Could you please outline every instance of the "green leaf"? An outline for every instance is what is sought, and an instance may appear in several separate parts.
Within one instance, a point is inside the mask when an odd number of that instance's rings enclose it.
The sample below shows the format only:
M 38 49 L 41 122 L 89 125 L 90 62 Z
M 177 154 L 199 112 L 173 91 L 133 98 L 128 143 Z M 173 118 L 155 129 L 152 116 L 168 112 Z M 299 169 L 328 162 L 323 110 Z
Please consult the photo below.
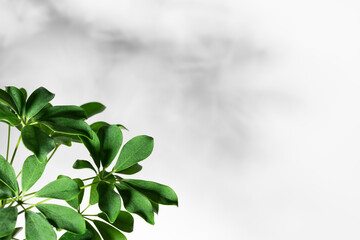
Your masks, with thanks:
M 0 104 L 6 105 L 7 106 L 11 108 L 12 110 L 16 112 L 17 110 L 16 104 L 15 103 L 12 97 L 5 91 L 1 89 L 0 90 Z
M 41 88 L 36 89 L 29 97 L 26 103 L 25 108 L 25 114 L 28 120 L 34 116 L 48 103 L 56 96 L 43 87 L 39 87 Z
M 74 164 L 73 163 L 73 168 L 76 169 L 85 169 L 87 168 L 93 170 L 96 174 L 96 170 L 95 169 L 89 161 L 85 160 L 78 160 L 80 159 L 76 160 Z
M 47 119 L 41 123 L 46 125 L 51 129 L 56 132 L 63 133 L 71 135 L 79 135 L 84 136 L 88 138 L 91 138 L 92 134 L 91 133 L 91 129 L 87 123 L 82 120 L 78 120 L 60 117 L 55 117 L 57 118 L 52 118 Z
M 12 192 L 11 196 L 9 197 L 14 197 L 15 195 L 13 194 L 17 194 L 19 190 L 18 185 L 16 178 L 15 172 L 12 166 L 6 161 L 4 157 L 0 155 L 0 182 L 1 182 L 9 188 Z
M 154 146 L 154 142 L 153 138 L 145 135 L 141 135 L 133 138 L 126 143 L 123 147 L 120 153 L 119 157 L 115 166 L 114 169 L 116 172 L 121 171 L 128 168 L 145 159 L 150 155 L 152 151 Z
M 87 229 L 85 233 L 80 235 L 69 232 L 64 233 L 59 239 L 60 240 L 92 240 L 93 234 L 90 230 Z
M 5 122 L 11 125 L 11 126 L 15 126 L 19 124 L 20 124 L 20 120 L 15 113 L 14 113 L 6 106 L 0 104 L 0 120 Z
M 87 229 L 91 231 L 93 235 L 92 239 L 90 240 L 102 240 L 99 234 L 91 224 L 87 221 L 86 220 L 86 225 Z
M 155 224 L 154 220 L 154 216 L 153 207 L 149 199 L 139 192 L 131 187 L 124 184 L 117 184 L 119 183 L 115 184 L 115 185 L 121 196 L 123 200 L 126 210 L 132 213 L 134 213 L 138 215 L 144 219 L 147 222 L 153 225 Z
M 98 102 L 91 102 L 81 105 L 81 109 L 82 107 L 86 113 L 86 114 L 88 118 L 96 114 L 100 113 L 105 110 L 106 107 L 102 104 Z
M 40 162 L 45 162 L 48 154 L 55 148 L 55 144 L 54 140 L 50 137 L 41 129 L 30 125 L 27 125 L 23 127 L 22 132 L 22 139 L 25 146 L 27 148 L 34 153 L 37 158 L 38 158 Z
M 109 126 L 110 124 L 103 121 L 99 121 L 97 122 L 96 122 L 90 125 L 90 128 L 96 133 L 98 133 L 99 129 L 104 126 Z
M 18 89 L 21 91 L 24 97 L 25 101 L 26 101 L 27 97 L 27 93 L 26 89 L 22 88 Z
M 15 230 L 16 223 L 17 219 L 18 212 L 16 207 L 6 207 L 8 208 L 4 208 L 0 209 L 0 237 L 4 237 L 9 235 L 13 233 Z
M 67 201 L 68 204 L 77 210 L 79 210 L 82 202 L 85 190 L 80 188 L 84 186 L 84 185 L 83 181 L 81 179 L 77 178 L 76 178 L 72 180 L 76 181 L 80 189 L 80 192 L 78 196 L 72 199 Z
M 78 120 L 82 120 L 87 118 L 87 116 L 84 110 L 80 107 L 73 105 L 65 105 L 63 106 L 55 106 L 48 108 L 43 111 L 39 112 L 39 114 L 34 117 L 34 120 L 37 120 L 44 121 L 48 119 L 61 117 L 62 118 L 66 118 Z
M 35 194 L 37 197 L 50 198 L 66 200 L 67 201 L 72 199 L 76 197 L 81 191 L 76 181 L 72 179 L 66 178 L 61 178 L 51 182 L 41 189 Z
M 103 238 L 103 239 L 110 240 L 126 240 L 126 238 L 121 232 L 107 224 L 101 221 L 95 220 L 93 221 Z
M 15 193 L 6 185 L 1 181 L 0 182 L 0 200 L 9 199 L 7 198 L 14 197 L 15 195 Z
M 63 206 L 54 204 L 40 204 L 35 207 L 43 214 L 44 214 L 47 219 L 49 219 L 53 226 L 57 228 L 64 229 L 73 233 L 78 234 L 83 234 L 86 232 L 86 228 L 85 221 L 81 214 L 68 207 Z
M 29 190 L 40 178 L 45 170 L 46 164 L 45 162 L 39 162 L 37 158 L 33 155 L 27 158 L 24 162 L 22 169 L 22 191 L 25 192 Z
M 25 214 L 25 228 L 26 240 L 56 240 L 57 238 L 56 234 L 49 222 L 42 215 L 38 213 L 35 213 L 31 211 L 26 211 Z
M 98 176 L 96 176 L 92 182 L 91 188 L 90 191 L 90 195 L 89 204 L 92 205 L 97 204 L 99 201 L 99 194 L 97 190 L 98 183 L 96 183 L 100 181 L 98 180 L 100 180 Z
M 120 211 L 120 212 L 116 220 L 111 224 L 120 230 L 124 231 L 125 232 L 129 232 L 129 233 L 133 231 L 134 220 L 133 216 L 129 213 L 125 211 Z M 107 217 L 104 213 L 101 213 L 97 215 L 104 220 L 110 223 Z
M 121 171 L 115 172 L 118 173 L 128 175 L 132 175 L 137 173 L 141 171 L 142 170 L 142 166 L 140 164 L 136 164 L 128 168 Z
M 12 86 L 8 86 L 7 88 L 6 86 L 6 92 L 10 95 L 14 102 L 16 107 L 16 111 L 21 117 L 25 103 L 25 97 L 22 92 L 17 88 Z
M 153 208 L 153 212 L 157 214 L 159 213 L 159 204 L 154 202 L 150 200 L 151 203 Z
M 176 194 L 170 187 L 154 182 L 141 180 L 131 179 L 123 179 L 122 182 L 124 182 L 129 185 L 133 188 L 140 192 L 151 200 L 157 203 L 165 205 L 174 205 L 178 206 L 178 198 Z
M 100 182 L 97 187 L 97 190 L 99 194 L 99 207 L 107 216 L 110 222 L 113 223 L 117 218 L 120 212 L 121 204 L 121 199 L 119 195 L 113 190 L 114 186 L 106 183 L 104 182 Z
M 97 167 L 100 168 L 100 143 L 99 139 L 97 135 L 94 131 L 91 131 L 91 139 L 84 137 L 80 136 L 80 138 L 83 143 L 89 152 Z
M 116 156 L 121 146 L 123 137 L 120 128 L 114 125 L 109 125 L 111 126 L 104 126 L 99 129 L 98 135 L 100 143 L 100 156 L 101 162 L 104 168 L 108 167 L 114 159 Z
M 22 227 L 17 227 L 19 228 L 15 228 L 15 230 L 9 235 L 5 237 L 1 237 L 0 240 L 10 240 L 14 239 L 16 240 L 16 238 L 13 238 L 24 228 Z

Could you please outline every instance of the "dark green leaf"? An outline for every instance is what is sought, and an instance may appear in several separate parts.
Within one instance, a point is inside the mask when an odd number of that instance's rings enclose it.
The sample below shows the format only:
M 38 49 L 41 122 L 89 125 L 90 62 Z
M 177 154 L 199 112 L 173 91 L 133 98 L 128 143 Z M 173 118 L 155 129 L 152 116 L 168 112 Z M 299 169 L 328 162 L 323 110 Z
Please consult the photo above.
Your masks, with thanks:
M 154 220 L 154 216 L 153 207 L 149 199 L 139 192 L 131 187 L 124 184 L 117 184 L 119 183 L 115 184 L 115 185 L 119 192 L 123 200 L 126 210 L 132 213 L 134 213 L 138 215 L 144 219 L 147 222 L 153 225 L 155 224 Z
M 89 201 L 90 205 L 93 205 L 98 203 L 99 201 L 99 194 L 97 190 L 98 183 L 96 182 L 99 182 L 99 177 L 97 177 L 99 176 L 95 177 L 92 183 L 90 191 L 90 197 Z
M 41 204 L 36 206 L 36 207 L 41 213 L 45 215 L 47 219 L 51 220 L 52 225 L 56 227 L 57 228 L 64 229 L 73 233 L 78 234 L 83 234 L 86 232 L 86 228 L 85 221 L 81 214 L 77 212 L 70 208 L 64 206 L 53 204 Z
M 83 143 L 89 152 L 97 167 L 100 168 L 100 142 L 97 135 L 94 131 L 91 131 L 91 139 L 84 137 L 80 136 L 80 138 Z
M 103 126 L 108 126 L 111 124 L 101 121 L 97 121 L 99 122 L 96 122 L 90 125 L 91 129 L 96 133 L 98 133 L 99 129 Z
M 96 226 L 103 238 L 103 239 L 110 240 L 126 240 L 126 238 L 121 232 L 109 225 L 101 221 L 95 220 L 94 221 L 94 222 Z
M 66 178 L 60 178 L 48 184 L 37 192 L 36 195 L 38 197 L 52 198 L 66 200 L 70 200 L 76 197 L 81 191 L 76 181 L 72 179 Z
M 143 194 L 151 200 L 157 203 L 165 205 L 178 205 L 178 199 L 176 194 L 170 187 L 154 182 L 141 180 L 131 179 L 123 179 L 125 180 L 121 180 Z
M 48 154 L 55 148 L 55 144 L 54 140 L 50 137 L 42 130 L 40 128 L 29 125 L 26 125 L 22 130 L 22 136 L 23 142 L 26 148 L 33 152 L 40 162 L 45 162 Z
M 80 209 L 80 206 L 82 202 L 84 194 L 85 189 L 81 189 L 81 187 L 85 186 L 84 185 L 83 181 L 81 179 L 77 178 L 74 178 L 76 179 L 72 179 L 77 182 L 78 185 L 81 190 L 80 191 L 79 195 L 71 200 L 67 201 L 68 204 L 74 208 L 78 210 Z
M 106 107 L 102 104 L 98 102 L 91 102 L 81 105 L 81 109 L 82 107 L 85 111 L 88 118 L 96 114 L 100 113 L 105 110 Z
M 20 124 L 20 120 L 15 113 L 14 113 L 6 106 L 0 104 L 0 120 L 5 122 L 11 125 L 11 126 L 15 126 L 19 124 Z
M 42 215 L 38 213 L 35 213 L 31 211 L 26 211 L 25 214 L 25 228 L 26 240 L 56 240 L 57 238 L 56 234 L 49 222 Z
M 1 104 L 5 105 L 9 107 L 14 111 L 16 112 L 17 110 L 16 104 L 15 103 L 11 96 L 5 91 L 1 89 L 0 90 L 0 104 Z
M 111 126 L 104 126 L 99 129 L 98 135 L 100 143 L 100 156 L 101 162 L 104 168 L 108 167 L 114 159 L 116 156 L 121 146 L 123 137 L 120 128 L 114 125 L 109 125 Z
M 25 192 L 31 188 L 40 178 L 45 170 L 46 164 L 45 162 L 39 162 L 37 158 L 33 155 L 28 157 L 25 161 L 23 165 L 22 172 L 22 191 Z
M 104 182 L 100 182 L 97 187 L 97 190 L 99 194 L 99 207 L 107 216 L 110 222 L 113 223 L 119 215 L 121 206 L 121 199 L 119 195 L 113 190 L 114 186 Z
M 3 156 L 0 155 L 0 182 L 1 182 L 9 188 L 12 192 L 12 193 L 11 197 L 15 196 L 14 194 L 18 193 L 19 190 L 18 185 L 16 178 L 15 172 L 12 166 L 5 160 Z
M 7 199 L 11 197 L 14 197 L 15 195 L 15 193 L 6 185 L 1 181 L 0 182 L 0 200 Z
M 90 230 L 87 229 L 85 233 L 80 235 L 81 234 L 76 234 L 69 232 L 64 233 L 59 239 L 60 240 L 92 240 L 93 234 Z
M 90 240 L 102 240 L 99 234 L 91 224 L 87 221 L 86 220 L 86 225 L 87 229 L 91 231 L 93 235 L 92 239 Z
M 17 88 L 12 86 L 8 86 L 7 88 L 6 86 L 6 92 L 10 95 L 14 102 L 16 107 L 16 111 L 21 117 L 23 110 L 23 109 L 25 105 L 25 97 L 21 91 Z
M 73 163 L 73 168 L 76 169 L 86 169 L 84 168 L 92 169 L 96 174 L 96 170 L 95 169 L 89 161 L 85 160 L 76 160 L 74 164 Z
M 36 120 L 45 121 L 48 119 L 61 117 L 62 118 L 67 118 L 79 120 L 82 120 L 87 118 L 87 116 L 84 110 L 80 107 L 73 105 L 66 105 L 62 106 L 55 106 L 48 108 L 43 111 L 39 112 L 40 113 L 33 118 Z
M 159 204 L 154 202 L 150 200 L 151 203 L 153 208 L 153 212 L 157 214 L 159 213 Z
M 59 117 L 55 118 L 50 118 L 45 121 L 41 122 L 46 125 L 54 131 L 71 135 L 79 135 L 91 138 L 92 134 L 91 133 L 91 129 L 87 123 L 82 120 L 78 120 L 66 118 Z
M 0 209 L 0 237 L 4 237 L 9 235 L 13 233 L 15 230 L 16 222 L 18 213 L 17 208 L 13 207 L 6 207 L 8 208 L 4 208 Z
M 24 97 L 24 98 L 26 102 L 27 97 L 27 93 L 26 89 L 22 88 L 20 88 L 20 90 L 22 93 Z
M 34 116 L 48 103 L 56 96 L 43 87 L 39 87 L 41 88 L 36 89 L 29 97 L 26 103 L 25 108 L 25 114 L 28 120 Z
M 125 211 L 120 211 L 120 212 L 117 218 L 114 223 L 111 224 L 120 230 L 121 230 L 125 232 L 132 232 L 133 230 L 134 220 L 133 216 L 129 213 Z M 109 222 L 108 218 L 107 217 L 104 213 L 102 213 L 98 214 L 99 217 L 108 222 Z
M 153 138 L 145 135 L 141 135 L 133 138 L 126 143 L 123 147 L 121 151 L 118 159 L 116 164 L 114 168 L 117 172 L 128 168 L 145 159 L 150 155 L 152 151 L 154 146 L 154 142 Z
M 128 175 L 132 175 L 137 173 L 141 171 L 142 170 L 142 166 L 140 164 L 136 164 L 128 168 L 121 171 L 116 172 L 118 173 Z

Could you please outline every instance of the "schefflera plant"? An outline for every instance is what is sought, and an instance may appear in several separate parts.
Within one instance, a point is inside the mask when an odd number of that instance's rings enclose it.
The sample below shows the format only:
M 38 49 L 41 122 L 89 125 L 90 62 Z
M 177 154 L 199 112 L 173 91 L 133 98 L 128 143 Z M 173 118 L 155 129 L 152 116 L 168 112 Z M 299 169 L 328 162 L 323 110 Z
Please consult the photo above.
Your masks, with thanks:
M 134 223 L 132 214 L 136 214 L 150 224 L 154 224 L 154 214 L 158 213 L 159 205 L 178 205 L 178 199 L 176 194 L 170 187 L 154 182 L 135 179 L 128 179 L 124 177 L 141 171 L 142 167 L 139 163 L 148 157 L 153 151 L 154 141 L 152 137 L 144 135 L 134 137 L 124 144 L 122 130 L 127 129 L 119 124 L 112 124 L 102 121 L 95 122 L 89 125 L 86 120 L 90 117 L 103 111 L 105 106 L 97 102 L 90 102 L 80 106 L 71 105 L 59 106 L 54 106 L 49 102 L 56 96 L 43 87 L 38 88 L 27 97 L 26 89 L 11 86 L 0 90 L 0 121 L 8 125 L 8 132 L 6 156 L 0 155 L 0 240 L 16 239 L 16 234 L 24 228 L 16 225 L 18 216 L 24 214 L 25 218 L 25 234 L 27 240 L 54 240 L 58 238 L 55 230 L 66 230 L 59 240 L 121 240 L 126 238 L 122 232 L 132 232 Z M 89 169 L 90 176 L 85 179 L 73 178 L 62 174 L 36 192 L 29 192 L 43 174 L 48 163 L 60 145 L 71 147 L 73 143 L 83 144 L 89 152 L 91 160 L 76 160 L 72 168 L 77 169 Z M 26 148 L 33 153 L 22 162 L 22 168 L 17 174 L 12 166 L 21 140 Z M 9 153 L 10 139 L 12 127 L 18 129 L 20 134 L 11 157 Z M 99 214 L 86 214 L 91 205 L 98 205 Z M 52 199 L 65 200 L 63 205 L 51 203 Z M 83 203 L 84 194 L 89 194 L 89 203 Z M 37 203 L 34 199 L 39 199 Z

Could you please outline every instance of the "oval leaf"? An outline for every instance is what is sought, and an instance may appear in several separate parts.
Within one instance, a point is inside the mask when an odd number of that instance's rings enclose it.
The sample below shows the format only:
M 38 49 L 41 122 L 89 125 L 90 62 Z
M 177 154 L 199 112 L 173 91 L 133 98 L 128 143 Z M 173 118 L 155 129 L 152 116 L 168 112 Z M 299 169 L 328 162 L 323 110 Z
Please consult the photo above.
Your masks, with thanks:
M 17 115 L 10 110 L 7 106 L 1 105 L 0 106 L 0 120 L 6 122 L 6 123 L 12 125 L 10 126 L 15 126 L 19 124 L 20 124 L 20 120 Z
M 134 213 L 138 215 L 144 219 L 147 222 L 153 225 L 155 224 L 154 220 L 154 216 L 153 207 L 149 199 L 142 194 L 136 190 L 124 184 L 117 184 L 119 183 L 115 184 L 115 185 L 121 196 L 123 200 L 126 210 L 132 213 Z
M 85 233 L 80 235 L 69 232 L 64 233 L 59 239 L 60 240 L 92 240 L 93 238 L 93 233 L 89 230 L 87 229 Z
M 84 186 L 84 184 L 82 180 L 78 178 L 75 178 L 74 181 L 76 181 L 78 185 L 81 190 L 78 196 L 72 199 L 67 201 L 68 204 L 77 210 L 79 210 L 82 202 L 85 190 L 86 189 L 81 189 Z
M 142 166 L 140 164 L 136 164 L 128 168 L 121 171 L 116 172 L 118 173 L 128 175 L 132 175 L 137 173 L 141 171 L 142 170 Z
M 124 231 L 125 232 L 129 232 L 129 233 L 133 231 L 134 220 L 133 216 L 129 213 L 125 211 L 120 211 L 120 212 L 116 220 L 111 224 L 120 230 Z M 108 218 L 107 217 L 104 213 L 102 213 L 98 214 L 99 217 L 108 222 L 109 222 Z
M 90 138 L 80 136 L 80 138 L 83 143 L 89 152 L 97 167 L 100 168 L 100 142 L 97 135 L 94 131 L 91 131 L 91 139 L 88 139 Z
M 25 108 L 25 114 L 27 119 L 29 119 L 36 115 L 41 109 L 55 97 L 55 94 L 52 93 L 43 87 L 39 87 L 41 88 L 36 89 L 29 97 L 26 103 Z
M 102 104 L 98 102 L 91 102 L 81 105 L 81 108 L 85 111 L 88 118 L 96 114 L 100 113 L 105 110 L 106 107 Z
M 45 120 L 47 121 L 43 121 L 42 124 L 44 124 L 54 131 L 56 132 L 63 133 L 71 135 L 79 135 L 84 136 L 91 139 L 92 135 L 91 133 L 92 131 L 90 127 L 87 123 L 82 120 L 71 119 L 67 118 L 59 117 L 55 117 L 57 118 L 50 118 Z
M 99 181 L 99 177 L 97 177 L 99 176 L 95 177 L 92 183 L 90 191 L 90 195 L 89 204 L 92 205 L 97 204 L 99 201 L 99 194 L 97 190 L 98 183 L 97 182 Z
M 63 106 L 54 106 L 46 109 L 40 112 L 39 113 L 38 115 L 33 118 L 41 121 L 45 121 L 47 119 L 56 118 L 58 117 L 67 118 L 79 120 L 88 118 L 84 110 L 80 107 L 73 105 L 65 105 Z
M 110 240 L 126 240 L 126 238 L 120 231 L 105 223 L 101 221 L 95 220 L 93 221 L 103 238 L 103 239 Z
M 13 207 L 6 207 L 8 208 L 4 208 L 0 209 L 0 237 L 4 237 L 9 235 L 13 233 L 15 230 L 16 222 L 18 213 L 17 208 Z
M 5 88 L 6 90 L 13 100 L 15 104 L 16 108 L 16 111 L 21 117 L 25 103 L 25 97 L 22 92 L 18 88 L 11 86 L 9 86 Z
M 10 95 L 5 91 L 1 89 L 0 90 L 0 104 L 1 104 L 5 105 L 9 107 L 15 112 L 17 112 L 17 108 L 15 103 Z
M 16 178 L 15 172 L 12 166 L 5 160 L 3 156 L 0 155 L 0 182 L 4 185 L 8 187 L 12 192 L 11 197 L 16 196 L 13 194 L 17 194 L 19 190 L 18 185 Z
M 83 169 L 87 168 L 93 170 L 96 174 L 96 170 L 95 169 L 89 161 L 85 160 L 76 160 L 74 164 L 73 163 L 73 168 L 76 169 Z
M 55 144 L 54 140 L 50 137 L 41 129 L 37 127 L 26 125 L 22 130 L 22 136 L 23 142 L 26 148 L 33 152 L 40 162 L 45 162 L 48 154 L 55 148 Z
M 43 214 L 44 214 L 47 219 L 51 220 L 52 225 L 57 228 L 64 229 L 73 233 L 78 234 L 84 234 L 86 231 L 86 227 L 84 218 L 77 212 L 70 208 L 64 206 L 53 204 L 41 204 L 36 206 L 37 209 Z
M 178 205 L 178 198 L 176 194 L 170 187 L 154 182 L 141 180 L 131 179 L 123 179 L 125 180 L 121 180 L 133 188 L 140 192 L 151 200 L 157 203 L 165 205 Z
M 25 161 L 23 165 L 22 172 L 22 191 L 25 192 L 31 188 L 40 178 L 45 170 L 46 164 L 45 162 L 39 162 L 37 158 L 33 155 L 28 157 Z
M 66 200 L 70 200 L 76 197 L 80 192 L 81 191 L 76 181 L 72 179 L 66 178 L 60 178 L 48 184 L 37 192 L 36 195 L 38 197 L 52 198 Z
M 97 133 L 100 143 L 100 156 L 101 162 L 104 168 L 108 167 L 114 159 L 116 156 L 121 146 L 123 137 L 120 128 L 114 125 L 109 125 L 111 126 L 104 126 L 100 128 L 98 134 Z
M 133 138 L 126 143 L 123 147 L 121 151 L 118 159 L 116 164 L 114 168 L 115 171 L 121 171 L 128 168 L 141 161 L 145 159 L 150 155 L 152 151 L 154 146 L 154 142 L 153 138 L 145 135 L 141 135 Z
M 97 187 L 97 190 L 99 194 L 99 207 L 107 216 L 110 222 L 113 223 L 117 218 L 120 212 L 121 204 L 121 199 L 120 197 L 113 189 L 114 186 L 106 183 L 104 182 L 100 182 Z
M 49 222 L 40 214 L 39 213 L 35 213 L 31 211 L 26 211 L 25 214 L 25 229 L 26 239 L 29 240 L 56 240 L 57 238 L 56 234 Z

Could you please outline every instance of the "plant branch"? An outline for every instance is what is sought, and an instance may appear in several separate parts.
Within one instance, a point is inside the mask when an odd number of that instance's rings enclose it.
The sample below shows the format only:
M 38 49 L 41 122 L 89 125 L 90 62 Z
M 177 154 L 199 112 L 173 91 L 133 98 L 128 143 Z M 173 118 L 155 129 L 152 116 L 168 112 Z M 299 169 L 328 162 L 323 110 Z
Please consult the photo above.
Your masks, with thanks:
M 59 147 L 61 145 L 56 145 L 56 146 L 49 158 L 48 157 L 47 163 L 48 163 L 55 153 Z
M 6 161 L 8 161 L 9 153 L 10 141 L 10 137 L 11 127 L 9 124 L 8 129 L 8 135 L 7 144 L 7 148 Z
M 12 165 L 17 151 L 21 140 L 22 135 L 20 134 L 18 141 L 13 153 L 10 164 Z

